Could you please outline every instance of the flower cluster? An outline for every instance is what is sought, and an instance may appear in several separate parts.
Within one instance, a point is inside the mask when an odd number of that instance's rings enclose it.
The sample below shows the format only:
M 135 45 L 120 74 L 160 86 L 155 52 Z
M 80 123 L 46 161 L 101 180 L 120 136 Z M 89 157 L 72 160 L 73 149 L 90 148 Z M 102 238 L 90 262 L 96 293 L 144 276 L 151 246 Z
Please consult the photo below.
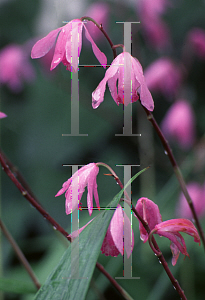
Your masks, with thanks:
M 139 215 L 146 223 L 149 227 L 151 234 L 157 234 L 168 238 L 171 242 L 170 247 L 173 255 L 172 264 L 175 265 L 179 256 L 180 252 L 186 256 L 188 256 L 184 239 L 179 232 L 181 231 L 193 236 L 195 242 L 200 243 L 200 239 L 197 231 L 191 221 L 184 219 L 174 219 L 163 222 L 158 206 L 152 201 L 147 198 L 140 198 L 137 203 L 135 208 Z M 87 201 L 89 214 L 91 215 L 93 207 L 92 208 L 93 200 L 93 192 L 94 194 L 96 203 L 99 208 L 99 199 L 97 190 L 96 178 L 100 168 L 95 163 L 91 163 L 83 167 L 64 183 L 62 189 L 55 195 L 58 196 L 65 192 L 66 202 L 66 213 L 69 214 L 75 209 L 79 208 L 79 203 L 86 186 L 88 187 Z M 134 235 L 129 218 L 123 211 L 123 210 L 119 203 L 114 213 L 102 244 L 101 251 L 104 255 L 118 256 L 120 252 L 123 256 L 125 247 L 128 258 L 131 254 L 134 246 Z M 144 243 L 148 240 L 149 234 L 140 221 L 139 222 L 140 237 Z M 78 194 L 76 194 L 74 199 L 72 199 L 73 191 L 74 189 L 78 190 Z M 124 243 L 123 239 L 125 235 L 132 238 Z M 73 232 L 70 237 L 73 239 L 77 236 L 77 232 Z M 79 229 L 79 234 L 91 221 L 86 224 L 86 225 Z
M 143 74 L 143 70 L 141 65 L 137 59 L 133 57 L 127 52 L 123 52 L 116 57 L 106 72 L 104 78 L 92 94 L 92 104 L 93 108 L 97 108 L 101 104 L 104 99 L 104 94 L 107 81 L 112 96 L 117 105 L 122 104 L 127 105 L 131 102 L 135 102 L 140 98 L 141 104 L 151 111 L 154 109 L 154 103 L 150 91 L 149 91 Z M 47 54 L 54 44 L 57 38 L 54 54 L 51 64 L 51 71 L 61 62 L 65 65 L 67 70 L 74 72 L 77 72 L 79 58 L 82 46 L 82 30 L 84 26 L 86 37 L 91 43 L 94 54 L 103 67 L 107 66 L 107 57 L 102 53 L 94 42 L 85 25 L 80 19 L 74 19 L 64 26 L 51 31 L 48 35 L 40 40 L 32 47 L 31 58 L 39 58 Z M 116 86 L 118 80 L 118 91 Z

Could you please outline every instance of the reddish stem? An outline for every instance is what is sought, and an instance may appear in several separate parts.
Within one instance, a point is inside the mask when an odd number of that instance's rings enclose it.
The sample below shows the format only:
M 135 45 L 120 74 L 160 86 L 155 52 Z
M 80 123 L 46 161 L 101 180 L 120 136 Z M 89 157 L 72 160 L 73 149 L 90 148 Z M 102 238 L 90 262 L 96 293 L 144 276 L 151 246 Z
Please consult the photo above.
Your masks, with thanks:
M 200 236 L 201 237 L 205 250 L 205 240 L 204 233 L 203 231 L 197 215 L 194 207 L 193 202 L 187 190 L 185 182 L 181 172 L 179 166 L 178 166 L 174 156 L 168 142 L 165 138 L 153 115 L 152 113 L 143 106 L 142 106 L 145 111 L 147 115 L 148 120 L 151 122 L 161 141 L 164 148 L 169 158 L 174 170 L 176 176 L 178 180 L 183 193 L 185 197 L 192 212 L 194 220 Z
M 6 163 L 5 159 L 5 155 L 3 156 L 1 152 L 0 154 L 0 162 L 2 166 L 2 168 L 8 176 L 13 182 L 19 190 L 24 197 L 30 202 L 32 206 L 36 208 L 43 216 L 46 219 L 52 224 L 53 228 L 57 230 L 63 234 L 70 242 L 71 240 L 71 238 L 69 237 L 67 232 L 50 216 L 42 207 L 29 193 L 17 179 L 10 169 L 9 170 L 9 166 Z

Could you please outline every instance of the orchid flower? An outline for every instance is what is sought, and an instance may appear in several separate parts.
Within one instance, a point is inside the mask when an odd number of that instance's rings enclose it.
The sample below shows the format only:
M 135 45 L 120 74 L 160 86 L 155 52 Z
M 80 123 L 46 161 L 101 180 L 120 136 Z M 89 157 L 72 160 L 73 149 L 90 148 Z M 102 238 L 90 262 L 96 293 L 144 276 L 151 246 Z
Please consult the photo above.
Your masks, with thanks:
M 3 118 L 7 117 L 7 115 L 5 113 L 1 112 L 0 113 L 0 119 Z
M 32 66 L 29 60 L 28 50 L 27 52 L 26 46 L 22 45 L 13 44 L 9 44 L 0 51 L 0 84 L 4 84 L 8 86 L 8 87 L 12 92 L 17 93 L 21 92 L 23 88 L 23 81 L 31 82 L 35 78 L 35 74 Z
M 50 70 L 53 70 L 61 61 L 65 65 L 67 70 L 77 73 L 78 69 L 78 62 L 82 46 L 82 30 L 84 26 L 86 38 L 90 41 L 93 51 L 100 64 L 105 68 L 107 63 L 107 59 L 104 53 L 102 53 L 93 40 L 83 22 L 79 19 L 74 19 L 68 23 L 64 26 L 58 28 L 52 31 L 45 37 L 38 41 L 33 47 L 31 53 L 31 58 L 39 58 L 43 56 L 48 53 L 55 43 L 57 37 L 57 40 L 55 50 Z
M 99 195 L 98 197 L 96 178 L 99 171 L 99 167 L 94 163 L 90 163 L 90 164 L 84 166 L 74 173 L 74 175 L 65 182 L 63 184 L 62 189 L 58 191 L 58 193 L 54 196 L 59 196 L 63 194 L 65 191 L 65 196 L 66 200 L 65 205 L 66 210 L 66 214 L 70 214 L 74 210 L 78 208 L 81 199 L 86 186 L 87 186 L 88 191 L 87 198 L 87 202 L 89 214 L 90 215 L 92 214 L 93 206 L 93 193 L 94 195 L 95 201 L 98 208 L 100 207 L 99 202 Z
M 127 215 L 124 212 L 124 218 L 123 215 L 123 210 L 119 203 L 114 213 L 108 228 L 104 239 L 102 245 L 101 250 L 102 254 L 104 254 L 107 256 L 111 256 L 115 257 L 119 255 L 119 254 L 123 255 L 123 249 L 125 249 L 127 254 L 127 258 L 129 258 L 133 250 L 134 246 L 134 232 L 131 233 L 131 224 Z M 73 241 L 82 231 L 93 219 L 92 219 L 85 225 L 78 230 L 77 230 L 73 232 L 69 235 Z M 125 227 L 124 229 L 122 228 Z M 128 237 L 127 239 L 125 238 Z
M 179 99 L 178 101 L 173 104 L 166 114 L 162 122 L 162 131 L 167 139 L 171 139 L 176 141 L 179 145 L 181 148 L 185 149 L 185 150 L 190 148 L 194 144 L 196 132 L 195 134 L 195 117 L 193 109 L 191 105 L 187 100 L 183 99 Z
M 139 214 L 147 224 L 151 231 L 158 223 L 162 222 L 162 218 L 158 207 L 155 203 L 147 198 L 146 198 L 143 197 L 138 200 L 135 208 Z M 139 224 L 140 236 L 141 240 L 145 243 L 148 239 L 148 234 L 141 222 L 139 220 Z M 134 216 L 136 217 L 135 213 Z
M 194 241 L 200 244 L 200 238 L 196 228 L 195 227 L 191 221 L 186 219 L 171 219 L 157 224 L 150 234 L 150 236 L 149 241 L 151 238 L 152 234 L 158 234 L 159 236 L 163 236 L 168 238 L 171 242 L 170 249 L 171 247 L 172 255 L 173 255 L 172 262 L 173 267 L 177 262 L 180 252 L 184 255 L 189 257 L 184 239 L 180 233 L 178 232 L 184 232 L 188 234 L 189 235 L 194 237 Z
M 143 70 L 141 65 L 137 59 L 133 57 L 127 52 L 121 52 L 113 61 L 111 65 L 107 70 L 103 79 L 95 90 L 92 94 L 92 105 L 95 110 L 103 101 L 107 81 L 112 97 L 117 105 L 122 104 L 126 106 L 131 102 L 136 102 L 139 98 L 140 94 L 140 100 L 142 105 L 146 107 L 148 110 L 153 111 L 154 107 L 154 103 L 150 92 L 147 87 L 143 73 Z M 129 96 L 125 98 L 125 92 Z M 118 80 L 118 91 L 116 86 Z

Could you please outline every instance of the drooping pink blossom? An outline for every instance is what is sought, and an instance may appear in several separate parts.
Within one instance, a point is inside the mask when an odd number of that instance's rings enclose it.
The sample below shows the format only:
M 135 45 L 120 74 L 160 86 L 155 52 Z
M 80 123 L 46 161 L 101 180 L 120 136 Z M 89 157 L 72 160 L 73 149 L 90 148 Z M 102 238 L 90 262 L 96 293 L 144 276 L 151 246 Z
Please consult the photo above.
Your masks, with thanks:
M 158 59 L 155 61 L 149 66 L 147 68 L 144 73 L 146 80 L 148 88 L 153 92 L 159 92 L 163 94 L 166 98 L 168 98 L 175 95 L 181 85 L 183 73 L 182 75 L 182 69 L 173 62 L 170 58 L 166 57 L 161 57 L 163 58 Z
M 195 210 L 197 215 L 199 218 L 204 216 L 205 214 L 205 186 L 202 186 L 196 182 L 191 182 L 187 184 L 187 189 L 190 196 L 194 205 Z M 193 217 L 191 210 L 183 193 L 181 193 L 179 197 L 179 201 L 176 208 L 176 215 L 180 217 L 190 219 L 190 221 Z
M 188 43 L 191 47 L 194 52 L 199 58 L 204 59 L 205 59 L 205 30 L 200 28 L 192 28 L 188 34 L 187 39 Z
M 150 0 L 137 0 L 136 3 L 137 12 L 140 17 L 142 29 L 147 40 L 149 44 L 150 44 L 154 47 L 160 50 L 163 48 L 168 48 L 170 45 L 170 33 L 168 27 L 162 18 L 162 15 L 166 12 L 168 7 L 169 7 L 171 2 L 167 0 L 158 0 L 154 1 Z
M 130 103 L 138 100 L 139 98 L 138 93 L 140 96 L 140 100 L 143 106 L 145 106 L 148 110 L 153 111 L 154 107 L 154 103 L 150 92 L 147 87 L 145 79 L 143 74 L 143 70 L 141 65 L 137 59 L 133 57 L 127 52 L 121 52 L 113 61 L 111 65 L 107 70 L 103 79 L 95 90 L 92 94 L 92 105 L 94 109 L 96 108 L 103 102 L 106 85 L 107 82 L 112 96 L 117 105 L 122 104 L 126 106 Z M 118 80 L 118 89 L 116 85 Z M 129 97 L 125 97 L 126 94 Z
M 94 195 L 95 201 L 98 208 L 100 207 L 99 202 L 99 195 L 98 197 L 96 178 L 99 171 L 99 167 L 94 163 L 90 163 L 90 164 L 84 166 L 74 173 L 74 175 L 65 182 L 63 184 L 62 189 L 58 191 L 58 193 L 54 196 L 59 196 L 63 194 L 65 191 L 65 196 L 66 200 L 65 205 L 66 210 L 66 214 L 69 214 L 73 211 L 79 207 L 79 204 L 86 186 L 87 186 L 88 191 L 87 198 L 87 203 L 89 214 L 90 215 L 92 214 L 93 206 L 93 193 Z
M 57 39 L 53 59 L 51 63 L 51 70 L 54 69 L 61 61 L 65 65 L 67 70 L 74 72 L 78 72 L 78 65 L 79 57 L 81 52 L 82 44 L 82 30 L 84 26 L 85 32 L 85 36 L 90 42 L 92 46 L 93 51 L 96 57 L 103 67 L 105 68 L 107 63 L 107 59 L 104 53 L 102 53 L 93 40 L 88 31 L 84 23 L 79 19 L 74 19 L 65 25 L 52 31 L 45 37 L 38 41 L 33 47 L 31 53 L 31 58 L 39 58 L 45 55 L 52 48 L 55 43 L 57 37 Z
M 139 214 L 147 224 L 151 231 L 155 226 L 155 225 L 163 221 L 158 207 L 155 203 L 147 198 L 143 197 L 138 200 L 135 208 Z M 139 220 L 139 224 L 140 236 L 141 240 L 145 243 L 148 239 L 148 234 L 141 222 Z
M 168 238 L 171 242 L 170 249 L 171 247 L 172 254 L 173 256 L 172 261 L 172 265 L 176 265 L 180 252 L 185 256 L 189 256 L 184 239 L 180 233 L 178 232 L 184 232 L 188 234 L 189 235 L 194 237 L 194 241 L 200 244 L 200 238 L 196 228 L 195 227 L 191 221 L 186 219 L 172 219 L 160 223 L 156 225 L 153 231 L 153 233 Z
M 104 239 L 102 244 L 101 251 L 101 252 L 107 256 L 111 256 L 115 257 L 119 255 L 119 254 L 123 255 L 123 249 L 125 249 L 127 254 L 128 259 L 133 250 L 134 246 L 134 232 L 131 233 L 131 224 L 126 214 L 124 212 L 124 218 L 123 215 L 123 210 L 119 203 L 114 213 L 108 228 Z M 70 236 L 72 240 L 76 238 L 78 234 L 80 234 L 82 231 L 93 219 L 86 224 L 86 225 L 82 227 L 78 230 L 73 232 Z
M 186 149 L 190 148 L 193 144 L 195 140 L 195 118 L 193 110 L 191 106 L 188 101 L 184 99 L 180 99 L 172 105 L 170 109 L 169 109 L 162 122 L 162 131 L 167 139 L 171 139 L 176 141 L 181 148 Z
M 29 56 L 27 52 L 26 47 L 19 45 L 15 44 L 11 44 L 1 49 L 0 54 L 0 83 L 3 84 L 7 85 L 10 90 L 11 88 L 11 91 L 16 93 L 20 92 L 23 88 L 23 81 L 31 82 L 35 78 L 35 74 L 32 66 L 30 62 L 29 61 Z
M 102 24 L 103 27 L 105 31 L 107 31 L 108 23 L 108 17 L 110 8 L 109 7 L 108 3 L 102 2 L 93 2 L 88 8 L 85 14 L 85 15 L 94 19 L 98 24 Z M 88 22 L 87 21 L 86 26 L 93 38 L 97 41 L 97 39 L 100 43 L 100 38 L 102 38 L 102 33 L 93 22 Z
M 107 256 L 114 256 L 114 257 L 118 256 L 120 252 L 122 256 L 123 254 L 123 249 L 125 249 L 128 257 L 128 259 L 131 254 L 134 246 L 134 232 L 131 233 L 131 224 L 128 217 L 127 216 L 125 212 L 123 218 L 123 211 L 122 206 L 118 205 L 114 213 L 110 223 L 107 231 L 101 248 L 101 252 Z M 124 232 L 124 243 L 123 240 L 123 230 Z M 124 227 L 123 225 L 124 222 Z M 127 239 L 125 238 L 128 237 Z
M 5 113 L 1 112 L 0 113 L 0 119 L 3 118 L 7 117 L 7 115 Z

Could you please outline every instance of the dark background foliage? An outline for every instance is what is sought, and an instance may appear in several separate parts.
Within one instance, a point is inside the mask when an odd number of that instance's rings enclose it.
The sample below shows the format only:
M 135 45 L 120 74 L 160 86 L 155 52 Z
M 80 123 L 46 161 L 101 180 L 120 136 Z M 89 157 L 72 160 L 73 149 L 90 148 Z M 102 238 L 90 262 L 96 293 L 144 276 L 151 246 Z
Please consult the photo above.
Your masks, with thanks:
M 141 165 L 132 169 L 133 175 L 143 168 L 151 165 L 151 167 L 132 184 L 132 198 L 134 206 L 140 196 L 149 197 L 159 206 L 163 220 L 175 218 L 175 206 L 178 200 L 179 187 L 170 164 L 157 136 L 153 131 L 139 102 L 133 103 L 133 133 L 142 133 L 142 137 L 118 137 L 114 135 L 123 131 L 123 106 L 117 107 L 107 88 L 104 101 L 98 109 L 93 110 L 91 104 L 91 94 L 103 77 L 105 72 L 103 68 L 80 68 L 79 77 L 80 120 L 80 133 L 89 134 L 84 137 L 70 137 L 62 136 L 63 133 L 70 133 L 71 75 L 61 63 L 54 71 L 49 72 L 49 66 L 44 67 L 41 59 L 31 61 L 36 74 L 35 80 L 29 84 L 25 83 L 21 93 L 14 93 L 5 86 L 1 85 L 1 110 L 9 116 L 1 121 L 1 146 L 4 152 L 23 175 L 41 204 L 57 222 L 58 222 L 70 233 L 70 216 L 65 215 L 64 196 L 54 198 L 61 186 L 71 175 L 70 167 L 62 167 L 62 164 L 74 164 L 83 165 L 88 163 L 101 161 L 109 164 L 123 181 L 123 168 L 115 166 L 122 164 Z M 43 283 L 66 249 L 67 243 L 22 196 L 2 170 L 1 175 L 1 217 L 28 259 L 41 283 Z M 63 20 L 79 18 L 85 14 L 78 0 L 74 11 L 72 1 L 52 1 L 47 4 L 48 28 L 40 27 L 39 16 L 46 12 L 45 2 L 38 0 L 17 0 L 0 2 L 0 49 L 10 44 L 27 44 L 29 50 L 38 38 L 44 36 L 51 30 L 61 26 Z M 153 61 L 163 55 L 167 55 L 176 60 L 180 60 L 186 34 L 193 27 L 205 28 L 204 14 L 205 10 L 204 0 L 173 2 L 163 17 L 170 29 L 172 40 L 172 47 L 164 52 L 156 51 L 153 47 L 149 46 L 138 25 L 133 25 L 133 55 L 139 59 L 144 69 Z M 139 276 L 141 280 L 119 280 L 120 284 L 136 299 L 179 299 L 161 266 L 147 244 L 143 244 L 139 238 L 138 222 L 133 216 L 133 228 L 135 235 L 135 245 L 132 257 L 133 276 Z M 204 98 L 205 62 L 196 58 L 183 87 L 191 100 L 197 123 L 197 140 L 195 146 L 189 151 L 182 151 L 177 144 L 170 144 L 187 181 L 194 180 L 204 184 L 204 159 L 200 160 L 199 152 L 204 153 L 203 137 L 205 128 L 205 107 Z M 171 253 L 168 239 L 158 239 L 164 254 L 173 272 L 185 291 L 188 299 L 204 299 L 204 281 L 205 271 L 203 246 L 198 247 L 189 236 L 185 236 L 187 248 L 191 258 L 184 260 L 181 255 L 175 267 L 171 267 Z M 108 32 L 115 45 L 123 42 L 123 27 L 115 21 L 139 21 L 140 17 L 134 8 L 134 1 L 106 1 L 110 7 Z M 1 235 L 1 276 L 24 281 L 30 283 L 30 279 L 18 260 L 7 240 Z M 87 299 L 120 299 L 117 293 L 104 276 L 95 269 Z M 102 175 L 107 171 L 101 169 L 97 179 L 101 206 L 107 205 L 120 188 L 111 177 Z M 123 268 L 122 257 L 106 257 L 100 253 L 99 261 L 113 277 L 122 276 Z M 159 124 L 171 104 L 164 97 L 153 94 L 155 104 L 154 115 Z M 84 43 L 79 64 L 93 64 L 97 63 L 90 46 Z M 15 299 L 29 300 L 34 298 L 33 294 L 22 295 L 4 292 L 0 295 L 4 300 Z M 112 52 L 103 36 L 98 46 L 108 56 L 108 64 L 112 63 Z M 88 213 L 83 210 L 80 214 L 80 226 L 84 225 L 89 219 Z M 83 5 L 86 10 L 92 1 L 85 1 Z M 86 204 L 86 192 L 81 201 Z M 147 147 L 141 148 L 146 140 Z M 202 225 L 205 229 L 205 223 L 203 218 Z M 68 9 L 72 6 L 72 12 Z

